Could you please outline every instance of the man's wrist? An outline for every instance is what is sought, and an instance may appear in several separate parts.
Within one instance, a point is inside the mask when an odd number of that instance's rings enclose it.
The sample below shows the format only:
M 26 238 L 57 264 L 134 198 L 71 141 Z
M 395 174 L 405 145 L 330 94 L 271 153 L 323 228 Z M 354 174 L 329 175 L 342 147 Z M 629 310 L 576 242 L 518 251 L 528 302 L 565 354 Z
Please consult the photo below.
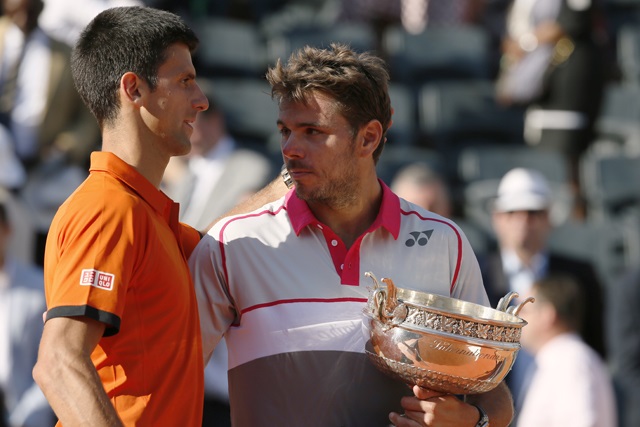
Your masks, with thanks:
M 490 425 L 488 416 L 482 407 L 476 404 L 471 405 L 473 406 L 478 410 L 479 414 L 479 418 L 475 426 L 476 427 L 489 427 Z

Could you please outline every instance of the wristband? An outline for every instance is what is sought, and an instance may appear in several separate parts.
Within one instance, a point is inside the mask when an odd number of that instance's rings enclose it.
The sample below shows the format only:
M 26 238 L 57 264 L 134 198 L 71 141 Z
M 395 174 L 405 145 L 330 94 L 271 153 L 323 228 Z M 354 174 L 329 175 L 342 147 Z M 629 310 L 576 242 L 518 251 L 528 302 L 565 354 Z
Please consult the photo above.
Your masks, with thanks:
M 489 427 L 489 418 L 485 411 L 478 405 L 473 404 L 472 406 L 473 406 L 479 411 L 480 417 L 478 421 L 475 426 L 476 427 Z
M 285 164 L 284 163 L 282 167 L 280 173 L 284 182 L 288 189 L 292 188 L 294 184 L 292 179 Z

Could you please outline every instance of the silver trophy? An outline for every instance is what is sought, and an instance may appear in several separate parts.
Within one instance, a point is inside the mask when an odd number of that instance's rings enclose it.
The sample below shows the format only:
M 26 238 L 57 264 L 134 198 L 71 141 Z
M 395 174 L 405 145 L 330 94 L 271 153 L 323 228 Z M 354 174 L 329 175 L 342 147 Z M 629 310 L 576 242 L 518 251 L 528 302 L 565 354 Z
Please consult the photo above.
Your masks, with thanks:
M 494 388 L 502 381 L 513 365 L 520 347 L 521 329 L 528 323 L 518 316 L 522 306 L 534 298 L 528 298 L 517 306 L 509 306 L 510 302 L 519 295 L 513 291 L 500 300 L 496 309 L 444 296 L 404 289 L 395 286 L 391 279 L 383 279 L 381 285 L 373 273 L 364 273 L 373 280 L 374 286 L 370 291 L 368 302 L 364 311 L 364 324 L 368 338 L 365 351 L 369 358 L 379 370 L 406 383 L 449 394 L 469 394 L 486 392 Z

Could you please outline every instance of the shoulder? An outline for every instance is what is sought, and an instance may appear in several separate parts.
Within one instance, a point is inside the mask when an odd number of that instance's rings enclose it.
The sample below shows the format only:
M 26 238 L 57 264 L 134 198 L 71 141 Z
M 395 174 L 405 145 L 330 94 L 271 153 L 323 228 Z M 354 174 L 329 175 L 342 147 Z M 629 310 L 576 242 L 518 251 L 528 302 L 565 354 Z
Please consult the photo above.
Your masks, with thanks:
M 91 175 L 77 188 L 61 206 L 56 215 L 54 222 L 67 225 L 74 224 L 82 226 L 97 222 L 104 224 L 117 221 L 123 221 L 137 224 L 137 219 L 142 217 L 141 213 L 147 210 L 142 200 L 128 188 L 120 184 L 114 178 L 100 174 L 98 175 Z
M 224 235 L 229 236 L 239 236 L 254 235 L 259 232 L 263 231 L 267 232 L 267 227 L 271 227 L 277 224 L 287 223 L 290 227 L 290 224 L 284 204 L 284 197 L 266 204 L 259 208 L 249 212 L 226 217 L 217 222 L 211 229 L 208 234 L 218 238 Z
M 427 226 L 433 229 L 439 229 L 454 236 L 458 236 L 463 234 L 461 228 L 452 220 L 427 210 L 419 206 L 400 198 L 400 207 L 402 226 L 414 226 L 418 225 Z
M 121 207 L 127 209 L 135 209 L 140 207 L 143 203 L 141 197 L 130 188 L 111 175 L 103 173 L 91 174 L 71 197 L 74 202 L 90 202 L 92 206 L 98 209 L 109 209 Z
M 603 362 L 599 355 L 577 335 L 573 334 L 565 334 L 557 337 L 548 342 L 541 350 L 537 358 L 541 364 L 553 366 L 554 370 L 560 369 L 573 372 L 582 372 L 591 375 L 590 371 L 594 368 L 599 369 L 603 368 Z

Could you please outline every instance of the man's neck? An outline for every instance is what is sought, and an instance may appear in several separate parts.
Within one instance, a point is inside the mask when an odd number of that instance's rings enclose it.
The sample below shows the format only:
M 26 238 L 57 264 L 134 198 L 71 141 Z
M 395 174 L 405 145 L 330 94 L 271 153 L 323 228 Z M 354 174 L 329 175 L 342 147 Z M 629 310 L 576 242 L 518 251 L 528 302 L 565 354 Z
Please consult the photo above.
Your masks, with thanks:
M 321 203 L 316 204 L 312 203 L 308 203 L 311 210 L 318 220 L 330 227 L 341 239 L 348 249 L 373 223 L 377 217 L 379 212 L 382 200 L 382 189 L 376 179 L 375 184 L 370 186 L 362 193 L 358 195 L 357 200 L 353 203 L 343 207 L 338 208 L 334 208 Z
M 525 248 L 515 248 L 514 251 L 516 254 L 522 265 L 526 266 L 528 268 L 534 268 L 534 263 L 537 259 L 537 256 L 540 255 L 540 252 L 536 252 L 529 250 Z
M 110 152 L 117 156 L 135 169 L 143 176 L 153 184 L 156 188 L 160 188 L 160 186 L 164 172 L 168 164 L 169 158 L 167 158 L 157 151 L 146 146 L 137 139 L 137 135 L 133 137 L 130 133 L 114 130 L 108 131 L 104 130 L 103 135 L 102 151 Z

